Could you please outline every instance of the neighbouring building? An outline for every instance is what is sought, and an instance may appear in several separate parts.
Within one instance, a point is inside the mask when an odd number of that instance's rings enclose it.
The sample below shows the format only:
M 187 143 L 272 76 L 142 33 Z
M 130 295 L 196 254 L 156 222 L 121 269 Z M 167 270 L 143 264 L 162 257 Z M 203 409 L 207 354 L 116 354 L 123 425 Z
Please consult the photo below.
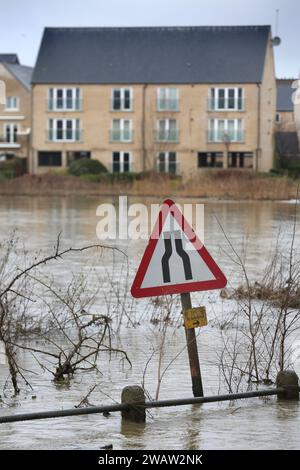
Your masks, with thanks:
M 281 166 L 284 166 L 300 162 L 299 132 L 300 128 L 296 118 L 296 106 L 294 98 L 296 91 L 297 79 L 277 79 L 277 94 L 275 128 L 275 137 L 277 157 Z
M 239 168 L 267 171 L 273 167 L 274 151 L 274 124 L 276 109 L 276 87 L 271 30 L 269 26 L 228 27 L 158 27 L 134 28 L 45 28 L 32 80 L 32 140 L 31 171 L 38 172 L 66 166 L 73 160 L 84 156 L 100 160 L 110 171 L 119 172 L 154 170 L 161 172 L 181 174 L 188 177 L 208 167 Z
M 0 54 L 0 72 L 1 94 L 4 100 L 0 100 L 0 160 L 4 160 L 9 158 L 18 157 L 29 160 L 30 145 L 31 113 L 31 86 L 32 68 L 20 64 L 16 54 Z

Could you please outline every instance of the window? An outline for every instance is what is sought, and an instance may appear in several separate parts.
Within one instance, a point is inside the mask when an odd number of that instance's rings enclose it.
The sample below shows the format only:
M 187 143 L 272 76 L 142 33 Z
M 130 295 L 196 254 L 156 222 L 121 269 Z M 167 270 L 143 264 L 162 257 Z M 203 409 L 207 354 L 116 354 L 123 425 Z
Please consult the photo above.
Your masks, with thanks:
M 19 128 L 18 124 L 9 123 L 4 125 L 4 130 L 5 142 L 10 143 L 12 144 L 17 143 L 17 136 L 19 129 Z
M 280 124 L 281 120 L 281 116 L 280 113 L 276 113 L 276 115 L 275 120 L 276 124 Z
M 210 88 L 209 105 L 209 109 L 218 111 L 227 110 L 225 111 L 232 110 L 244 110 L 244 92 L 243 88 Z
M 243 142 L 244 140 L 243 119 L 210 119 L 209 122 L 208 141 L 211 142 Z
M 82 132 L 80 129 L 80 119 L 49 119 L 49 127 L 47 133 L 49 141 L 80 141 Z
M 176 88 L 158 88 L 157 93 L 157 110 L 160 111 L 178 111 L 179 109 L 179 90 Z
M 133 107 L 132 104 L 133 104 L 132 95 L 132 89 L 128 88 L 118 88 L 112 90 L 112 110 L 129 111 L 131 111 Z
M 177 126 L 177 121 L 174 119 L 162 119 L 164 120 L 159 120 L 157 123 L 157 136 L 156 140 L 159 142 L 178 142 L 179 134 Z
M 229 158 L 228 165 L 230 168 L 253 168 L 253 153 L 249 152 L 230 152 L 229 154 Z
M 131 158 L 131 154 L 128 152 L 113 152 L 112 157 L 112 172 L 115 173 L 119 173 L 130 172 L 131 170 L 131 163 L 132 165 Z
M 158 154 L 157 161 L 157 171 L 161 173 L 177 174 L 177 167 L 178 165 L 176 157 L 176 152 L 161 152 Z
M 223 167 L 223 160 L 222 162 L 223 157 L 223 153 L 219 152 L 199 152 L 198 155 L 198 168 L 213 167 Z
M 19 98 L 14 96 L 7 96 L 6 99 L 6 110 L 9 110 L 14 111 L 19 110 Z
M 117 141 L 128 142 L 132 141 L 132 124 L 131 120 L 121 119 L 114 119 L 112 122 L 112 128 L 110 132 L 110 140 L 113 141 Z
M 50 152 L 44 151 L 42 152 L 38 152 L 38 165 L 41 166 L 61 166 L 62 164 L 62 159 L 61 152 Z
M 59 111 L 73 111 L 81 109 L 81 93 L 79 88 L 50 88 L 48 92 L 48 110 Z

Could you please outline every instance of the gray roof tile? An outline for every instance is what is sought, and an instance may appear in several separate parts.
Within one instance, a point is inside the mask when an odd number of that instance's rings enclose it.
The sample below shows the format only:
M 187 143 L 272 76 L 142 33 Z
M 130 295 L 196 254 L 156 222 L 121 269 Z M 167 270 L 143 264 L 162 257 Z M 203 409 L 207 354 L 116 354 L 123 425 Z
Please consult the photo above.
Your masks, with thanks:
M 134 28 L 46 28 L 43 37 L 32 79 L 33 83 L 132 83 L 261 83 L 267 43 L 270 32 L 270 26 L 252 26 L 234 27 L 156 27 Z
M 0 63 L 2 63 L 19 64 L 19 60 L 17 54 L 11 53 L 0 53 Z
M 277 83 L 277 103 L 276 108 L 278 112 L 286 111 L 293 112 L 294 108 L 292 100 L 292 95 L 295 91 L 296 90 L 292 88 L 291 83 L 287 82 L 285 83 Z

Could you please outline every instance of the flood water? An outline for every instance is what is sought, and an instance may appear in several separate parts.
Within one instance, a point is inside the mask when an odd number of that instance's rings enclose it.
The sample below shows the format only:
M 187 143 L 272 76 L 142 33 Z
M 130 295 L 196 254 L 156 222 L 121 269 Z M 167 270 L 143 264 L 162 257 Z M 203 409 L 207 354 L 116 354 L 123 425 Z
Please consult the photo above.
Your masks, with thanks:
M 94 415 L 8 424 L 0 424 L 0 449 L 97 449 L 110 443 L 117 449 L 300 449 L 300 408 L 297 402 L 279 402 L 273 397 L 267 399 L 249 399 L 240 401 L 150 410 L 146 425 L 128 424 L 122 425 L 119 413 L 113 413 L 108 417 Z M 127 385 L 141 384 L 147 360 L 161 339 L 161 330 L 150 322 L 150 314 L 145 307 L 145 301 L 141 300 L 134 303 L 134 311 L 128 307 L 127 314 L 140 319 L 140 324 L 134 327 L 127 321 L 123 323 L 117 342 L 127 353 L 132 362 L 132 369 L 118 358 L 103 354 L 99 368 L 102 373 L 77 373 L 68 386 L 55 385 L 47 371 L 41 371 L 31 354 L 24 352 L 21 363 L 28 370 L 32 391 L 22 392 L 17 399 L 2 391 L 8 376 L 7 366 L 0 364 L 0 414 L 7 415 L 14 413 L 71 408 L 78 404 L 92 386 L 98 385 L 90 398 L 91 404 L 98 405 L 119 402 L 122 388 Z M 245 251 L 247 267 L 252 279 L 260 277 L 281 232 L 281 249 L 286 249 L 293 229 L 294 206 L 292 202 L 205 202 L 205 222 L 204 226 L 205 244 L 226 274 L 230 286 L 239 282 L 239 274 L 228 245 L 220 224 L 238 252 Z M 112 202 L 117 206 L 119 198 L 85 198 L 81 197 L 57 198 L 2 198 L 0 202 L 0 239 L 7 237 L 15 227 L 29 250 L 48 250 L 53 248 L 58 233 L 62 232 L 61 238 L 64 245 L 77 247 L 98 242 L 96 235 L 97 216 L 96 209 L 99 204 Z M 199 331 L 198 344 L 205 395 L 218 394 L 220 385 L 216 348 L 217 333 L 210 320 L 219 314 L 226 317 L 228 306 L 217 291 L 204 294 L 192 294 L 193 305 L 206 305 L 209 324 Z M 187 354 L 184 349 L 185 341 L 184 328 L 168 327 L 163 362 L 165 367 L 176 357 L 164 376 L 159 395 L 160 399 L 192 396 Z M 129 257 L 129 286 L 147 242 L 122 240 L 118 246 L 127 252 Z M 58 280 L 71 272 L 79 271 L 83 262 L 79 253 L 60 265 L 49 268 Z M 152 398 L 156 395 L 158 359 L 155 355 L 145 374 L 145 386 Z M 161 202 L 154 199 L 129 198 L 128 203 L 138 202 L 148 204 Z M 296 229 L 296 245 L 300 240 L 300 231 Z M 184 200 L 179 203 L 202 202 L 194 200 Z M 299 364 L 295 364 L 296 373 L 300 373 Z M 176 312 L 180 319 L 180 305 Z

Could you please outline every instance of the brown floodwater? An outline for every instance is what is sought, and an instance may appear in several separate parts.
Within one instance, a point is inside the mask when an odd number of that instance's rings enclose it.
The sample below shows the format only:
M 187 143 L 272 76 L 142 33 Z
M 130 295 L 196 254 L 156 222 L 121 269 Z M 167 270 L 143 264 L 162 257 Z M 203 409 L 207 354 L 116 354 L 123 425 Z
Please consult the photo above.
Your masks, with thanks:
M 250 399 L 227 403 L 218 403 L 151 410 L 146 425 L 128 424 L 122 425 L 119 413 L 113 413 L 108 417 L 93 415 L 7 424 L 0 424 L 0 449 L 97 449 L 110 443 L 118 449 L 299 449 L 300 408 L 297 402 L 278 402 L 274 397 L 266 399 Z M 0 411 L 2 415 L 75 407 L 93 385 L 98 385 L 90 398 L 90 403 L 99 405 L 119 401 L 122 388 L 127 385 L 141 384 L 147 360 L 161 339 L 161 331 L 149 321 L 150 313 L 144 300 L 135 301 L 132 307 L 128 295 L 126 315 L 140 321 L 140 325 L 133 327 L 129 321 L 124 322 L 114 341 L 127 352 L 132 362 L 132 369 L 118 358 L 102 355 L 99 366 L 101 373 L 77 373 L 67 387 L 53 384 L 49 373 L 40 369 L 30 353 L 24 353 L 21 359 L 24 368 L 30 370 L 29 378 L 34 391 L 23 392 L 16 399 L 3 390 L 8 376 L 7 365 L 0 365 Z M 259 278 L 270 257 L 280 232 L 280 249 L 287 250 L 293 228 L 294 203 L 290 202 L 258 202 L 206 201 L 205 206 L 204 243 L 225 272 L 230 285 L 236 285 L 240 275 L 225 237 L 220 227 L 220 223 L 237 251 L 246 253 L 246 264 L 252 279 Z M 0 201 L 0 240 L 6 239 L 15 228 L 30 251 L 53 249 L 58 232 L 62 232 L 62 241 L 65 246 L 80 246 L 97 242 L 96 233 L 97 218 L 96 209 L 99 204 L 112 202 L 117 206 L 118 198 L 86 198 L 82 197 L 50 198 L 2 197 Z M 219 371 L 216 353 L 218 346 L 218 333 L 210 320 L 221 315 L 226 317 L 230 304 L 219 297 L 216 291 L 203 294 L 192 294 L 193 305 L 206 304 L 209 323 L 198 335 L 198 343 L 205 395 L 217 394 L 220 388 Z M 162 366 L 166 366 L 177 356 L 165 374 L 159 395 L 160 399 L 192 396 L 183 328 L 168 327 Z M 122 240 L 115 244 L 129 254 L 129 282 L 133 277 L 145 246 L 145 240 L 131 241 Z M 87 263 L 77 254 L 60 265 L 53 265 L 49 268 L 58 281 L 70 272 L 78 272 Z M 145 387 L 153 398 L 156 392 L 158 357 L 154 356 L 145 374 Z M 103 274 L 111 268 L 112 256 L 105 257 L 99 270 Z M 146 204 L 162 202 L 148 198 L 129 198 L 129 203 L 137 202 Z M 299 246 L 300 232 L 297 227 L 295 244 Z M 295 369 L 300 374 L 300 363 L 295 363 Z M 106 310 L 107 305 L 102 304 L 104 296 L 98 303 Z M 190 199 L 180 203 L 202 202 Z M 111 303 L 118 302 L 112 295 Z

